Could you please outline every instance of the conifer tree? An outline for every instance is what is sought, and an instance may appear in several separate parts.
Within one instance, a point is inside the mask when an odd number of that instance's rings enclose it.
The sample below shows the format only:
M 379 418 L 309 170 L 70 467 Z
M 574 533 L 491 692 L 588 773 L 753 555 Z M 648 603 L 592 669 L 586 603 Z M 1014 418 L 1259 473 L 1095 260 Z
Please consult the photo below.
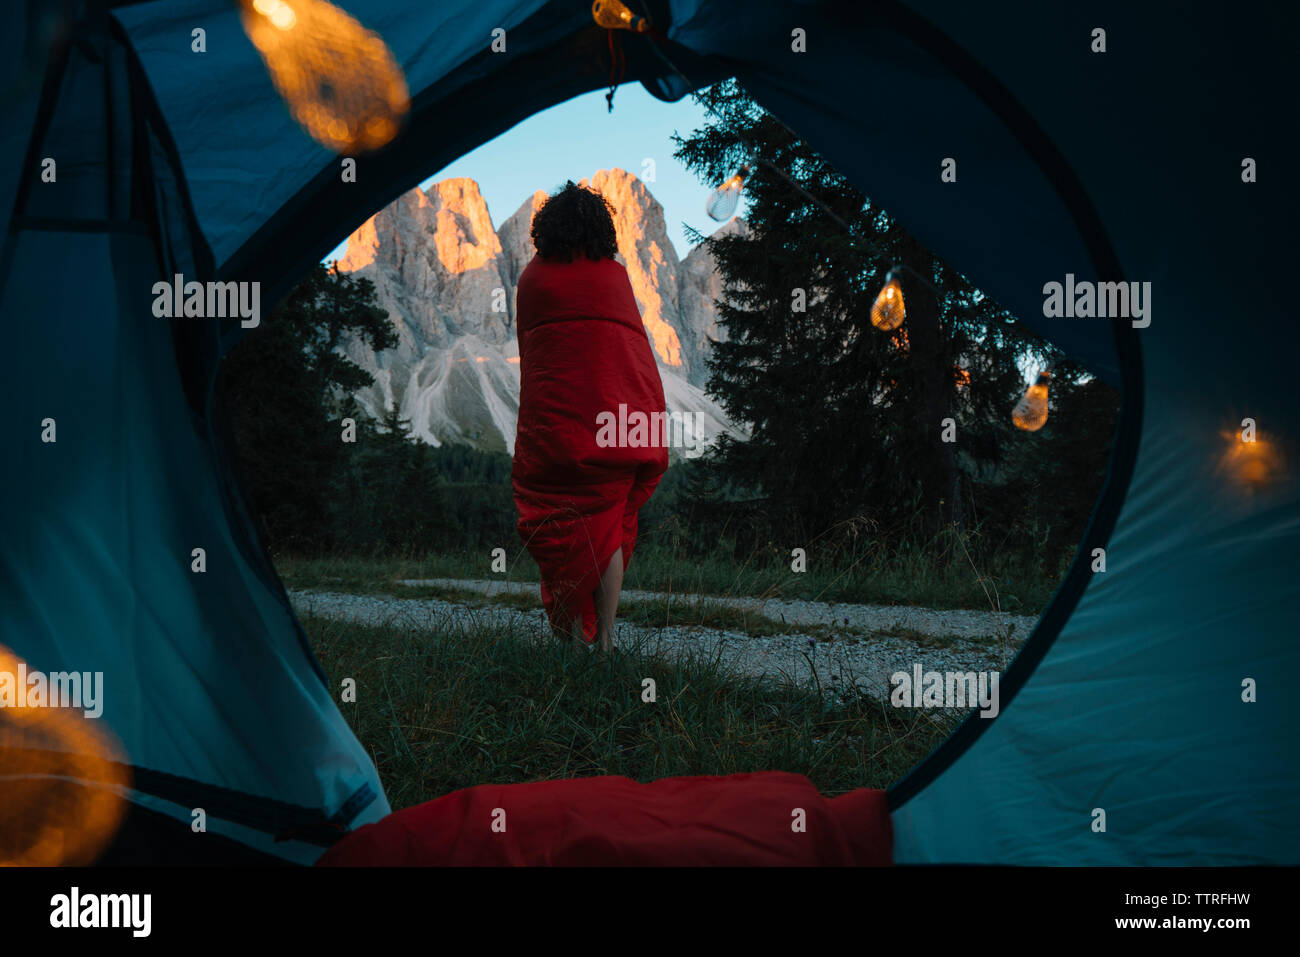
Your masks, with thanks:
M 218 386 L 229 411 L 243 484 L 271 550 L 320 551 L 333 545 L 329 519 L 334 507 L 333 486 L 351 448 L 342 441 L 343 418 L 354 418 L 362 441 L 368 421 L 355 402 L 354 392 L 374 381 L 368 373 L 335 350 L 346 333 L 381 351 L 396 344 L 396 335 L 385 311 L 376 305 L 373 284 L 318 264 L 266 318 L 260 327 L 244 339 L 223 361 Z
M 746 165 L 747 231 L 706 240 L 725 283 L 717 314 L 728 335 L 712 349 L 708 387 L 732 418 L 753 430 L 749 441 L 721 440 L 713 463 L 735 481 L 761 487 L 775 523 L 805 540 L 850 517 L 868 515 L 888 530 L 931 533 L 962 517 L 963 476 L 998 463 L 1010 436 L 1009 410 L 1025 387 L 1022 365 L 1047 348 L 965 279 L 942 263 L 783 124 L 757 106 L 736 81 L 729 79 L 695 95 L 709 116 L 705 126 L 677 140 L 676 158 L 708 181 L 721 182 Z M 892 334 L 879 331 L 870 322 L 872 304 L 891 267 L 897 265 L 907 307 L 907 322 Z M 956 443 L 941 442 L 942 421 L 955 419 Z

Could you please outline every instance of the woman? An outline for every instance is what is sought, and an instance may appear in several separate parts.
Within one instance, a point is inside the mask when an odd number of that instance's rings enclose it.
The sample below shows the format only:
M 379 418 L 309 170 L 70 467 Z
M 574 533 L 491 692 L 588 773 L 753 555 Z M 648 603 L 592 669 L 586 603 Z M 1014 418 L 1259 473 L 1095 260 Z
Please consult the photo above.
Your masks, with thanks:
M 667 450 L 661 442 L 650 445 L 611 441 L 612 429 L 599 427 L 612 416 L 665 412 L 663 386 L 625 268 L 614 259 L 617 249 L 611 207 L 600 194 L 569 182 L 542 205 L 532 220 L 531 237 L 538 253 L 521 274 L 517 291 L 517 321 L 521 374 L 520 406 L 512 476 L 520 536 L 541 570 L 541 596 L 553 630 L 582 647 L 612 648 L 614 622 L 623 578 L 636 541 L 638 510 L 650 497 L 667 467 Z

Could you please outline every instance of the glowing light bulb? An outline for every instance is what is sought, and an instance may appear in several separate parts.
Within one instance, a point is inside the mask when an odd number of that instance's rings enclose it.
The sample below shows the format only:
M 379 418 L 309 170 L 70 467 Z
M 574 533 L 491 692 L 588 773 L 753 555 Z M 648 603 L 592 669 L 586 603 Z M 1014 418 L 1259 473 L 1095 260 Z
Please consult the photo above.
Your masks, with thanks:
M 19 685 L 16 704 L 0 707 L 0 824 L 0 866 L 91 865 L 119 828 L 126 809 L 122 793 L 132 783 L 121 750 L 100 722 L 73 708 L 30 705 L 27 688 Z M 0 674 L 18 675 L 21 660 L 0 645 Z
M 905 304 L 901 285 L 894 273 L 887 273 L 885 284 L 876 298 L 871 311 L 871 323 L 877 329 L 883 331 L 891 331 L 898 328 L 905 320 Z
M 636 32 L 647 32 L 650 28 L 650 24 L 646 19 L 635 14 L 623 3 L 618 0 L 594 0 L 592 7 L 592 16 L 597 25 L 607 29 L 627 29 Z
M 1036 431 L 1042 428 L 1048 417 L 1048 388 L 1051 372 L 1050 368 L 1040 372 L 1037 378 L 1014 408 L 1012 414 L 1013 422 L 1017 428 L 1027 431 Z
M 719 186 L 710 196 L 706 205 L 707 214 L 716 221 L 724 221 L 730 219 L 737 207 L 743 186 L 749 174 L 749 166 L 742 166 L 734 175 Z
M 1243 489 L 1249 492 L 1259 491 L 1286 474 L 1284 457 L 1278 443 L 1253 432 L 1248 439 L 1240 430 L 1228 430 L 1221 433 L 1226 444 L 1219 461 L 1219 469 L 1230 479 L 1237 490 Z
M 265 63 L 273 83 L 297 123 L 316 141 L 340 154 L 354 154 L 381 148 L 396 135 L 409 109 L 409 94 L 403 73 L 381 37 L 326 0 L 239 0 L 243 27 Z
M 289 30 L 296 24 L 297 18 L 289 4 L 280 0 L 254 0 L 253 7 L 259 13 L 267 17 L 275 27 L 281 30 Z

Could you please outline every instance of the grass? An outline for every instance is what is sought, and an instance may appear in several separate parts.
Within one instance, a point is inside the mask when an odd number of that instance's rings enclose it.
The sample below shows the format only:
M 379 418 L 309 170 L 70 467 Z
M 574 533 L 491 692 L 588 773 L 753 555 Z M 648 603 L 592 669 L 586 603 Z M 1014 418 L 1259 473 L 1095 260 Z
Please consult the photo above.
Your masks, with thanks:
M 814 686 L 726 675 L 714 660 L 696 655 L 670 663 L 623 649 L 608 658 L 574 654 L 564 643 L 545 642 L 489 613 L 495 607 L 535 610 L 541 605 L 534 587 L 492 595 L 454 585 L 402 585 L 405 580 L 442 578 L 538 582 L 538 569 L 523 549 L 514 550 L 507 575 L 493 572 L 491 548 L 415 557 L 276 557 L 276 566 L 288 588 L 443 599 L 471 608 L 471 613 L 431 618 L 426 627 L 363 625 L 310 615 L 301 619 L 334 688 L 346 677 L 357 682 L 357 701 L 339 706 L 374 761 L 393 808 L 411 806 L 474 785 L 613 774 L 648 781 L 671 776 L 783 770 L 806 775 L 828 797 L 862 787 L 888 788 L 945 739 L 963 714 L 888 706 L 887 689 L 846 699 Z M 805 633 L 824 641 L 858 642 L 892 636 L 930 647 L 949 647 L 965 639 L 897 628 L 869 633 L 862 628 L 796 625 L 716 601 L 717 597 L 779 598 L 1039 613 L 1065 569 L 1053 575 L 1013 563 L 977 563 L 968 533 L 955 533 L 929 545 L 886 552 L 872 546 L 822 559 L 810 548 L 806 573 L 791 572 L 787 549 L 769 545 L 739 563 L 724 549 L 689 560 L 679 549 L 649 537 L 638 547 L 624 584 L 629 589 L 663 593 L 661 597 L 621 601 L 620 619 L 641 626 L 699 626 L 762 635 Z M 641 700 L 645 677 L 656 681 L 657 701 Z M 1004 651 L 1024 640 L 1007 634 Z
M 966 533 L 952 532 L 925 546 L 907 544 L 890 552 L 875 546 L 861 546 L 852 554 L 841 553 L 820 559 L 816 549 L 809 549 L 807 571 L 792 572 L 788 549 L 768 545 L 739 562 L 723 547 L 706 556 L 689 558 L 666 542 L 647 540 L 638 546 L 624 582 L 627 589 L 661 592 L 676 596 L 755 597 L 894 605 L 914 605 L 939 609 L 995 610 L 1024 615 L 1039 615 L 1064 574 L 1064 566 L 1049 571 L 1009 558 L 976 561 Z M 517 582 L 538 582 L 538 569 L 523 548 L 507 549 L 510 570 L 504 575 L 492 571 L 491 548 L 408 558 L 326 557 L 276 556 L 276 565 L 289 588 L 319 588 L 356 593 L 388 593 L 404 578 L 505 579 Z
M 716 661 L 695 657 L 671 663 L 621 651 L 611 656 L 575 655 L 562 643 L 539 643 L 533 635 L 486 620 L 455 624 L 433 619 L 427 628 L 367 626 L 309 615 L 301 619 L 335 690 L 345 677 L 356 679 L 357 702 L 340 704 L 341 710 L 374 761 L 393 808 L 407 807 L 472 785 L 620 774 L 643 782 L 670 776 L 781 770 L 807 775 L 824 795 L 833 796 L 860 787 L 888 787 L 948 736 L 961 714 L 893 708 L 868 694 L 844 703 L 817 688 L 737 678 L 720 672 Z M 656 702 L 642 700 L 644 678 L 656 681 Z

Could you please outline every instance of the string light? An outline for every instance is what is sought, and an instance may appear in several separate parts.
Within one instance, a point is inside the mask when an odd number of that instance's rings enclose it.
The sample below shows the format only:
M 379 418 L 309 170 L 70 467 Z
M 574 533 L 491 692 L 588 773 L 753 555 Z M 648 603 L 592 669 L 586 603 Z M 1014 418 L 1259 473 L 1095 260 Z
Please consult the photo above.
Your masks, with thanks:
M 597 25 L 607 29 L 624 29 L 640 33 L 650 31 L 650 24 L 646 19 L 635 14 L 620 0 L 595 0 L 592 5 L 592 16 Z
M 0 645 L 0 673 L 15 678 L 15 700 L 0 708 L 0 866 L 91 865 L 118 829 L 125 813 L 124 790 L 130 786 L 130 776 L 118 746 L 99 722 L 74 709 L 28 704 L 28 685 L 16 681 L 25 664 L 6 648 Z
M 858 238 L 852 228 L 825 203 L 798 184 L 781 167 L 755 155 L 731 177 L 716 188 L 709 197 L 706 208 L 710 217 L 720 222 L 728 219 L 734 214 L 752 163 L 772 170 L 806 198 L 823 209 L 845 232 L 850 241 L 856 244 Z M 895 332 L 891 339 L 896 348 L 906 354 L 910 345 L 905 330 L 896 332 L 906 319 L 906 304 L 899 276 L 899 271 L 908 271 L 938 296 L 939 292 L 929 279 L 904 263 L 892 266 L 886 274 L 885 282 L 872 305 L 870 317 L 873 327 L 883 332 Z M 1046 366 L 1013 410 L 1013 421 L 1017 427 L 1027 431 L 1036 431 L 1045 425 L 1048 417 L 1048 391 L 1052 369 Z M 955 386 L 959 390 L 971 386 L 972 376 L 970 369 L 954 367 Z
M 906 312 L 904 298 L 901 285 L 895 272 L 891 270 L 886 276 L 885 283 L 875 300 L 871 312 L 871 323 L 877 330 L 890 331 L 897 329 L 904 321 Z
M 744 184 L 749 175 L 750 167 L 746 165 L 741 167 L 735 174 L 715 189 L 707 201 L 706 208 L 708 215 L 716 221 L 727 221 L 735 213 Z
M 1285 472 L 1283 456 L 1278 443 L 1261 435 L 1252 427 L 1248 432 L 1244 430 L 1226 430 L 1221 434 L 1225 444 L 1218 463 L 1219 471 L 1227 476 L 1237 488 L 1252 492 L 1265 488 Z
M 409 95 L 405 79 L 384 39 L 326 0 L 238 0 L 243 27 L 264 61 L 274 85 L 296 122 L 316 141 L 340 154 L 354 154 L 379 149 L 394 138 L 409 110 Z
M 1012 414 L 1012 420 L 1017 428 L 1027 431 L 1037 431 L 1045 425 L 1048 417 L 1048 391 L 1052 368 L 1048 366 L 1041 371 L 1034 382 L 1014 408 Z
M 892 332 L 899 329 L 906 317 L 906 304 L 898 273 L 900 269 L 908 271 L 938 295 L 938 291 L 930 280 L 905 264 L 896 265 L 887 272 L 884 283 L 873 304 L 870 317 L 873 327 L 884 332 Z M 1049 384 L 1052 370 L 1050 364 L 1042 370 L 1012 411 L 1014 425 L 1025 431 L 1037 431 L 1045 425 L 1048 417 Z M 747 164 L 713 191 L 706 205 L 707 214 L 716 221 L 725 221 L 733 215 L 751 166 Z M 760 164 L 778 175 L 806 198 L 821 208 L 843 228 L 850 241 L 856 243 L 857 237 L 853 229 L 823 201 L 805 189 L 776 164 L 755 156 L 750 159 L 750 164 Z M 959 390 L 970 386 L 973 376 L 968 368 L 954 367 L 955 386 Z M 909 345 L 905 330 L 891 337 L 895 346 L 906 354 Z M 601 22 L 600 7 L 609 5 L 598 0 L 592 7 L 598 23 L 613 27 L 626 25 Z M 1266 472 L 1268 467 L 1251 466 L 1257 472 Z M 790 128 L 781 123 L 792 136 L 797 136 Z M 690 82 L 674 65 L 674 71 Z

